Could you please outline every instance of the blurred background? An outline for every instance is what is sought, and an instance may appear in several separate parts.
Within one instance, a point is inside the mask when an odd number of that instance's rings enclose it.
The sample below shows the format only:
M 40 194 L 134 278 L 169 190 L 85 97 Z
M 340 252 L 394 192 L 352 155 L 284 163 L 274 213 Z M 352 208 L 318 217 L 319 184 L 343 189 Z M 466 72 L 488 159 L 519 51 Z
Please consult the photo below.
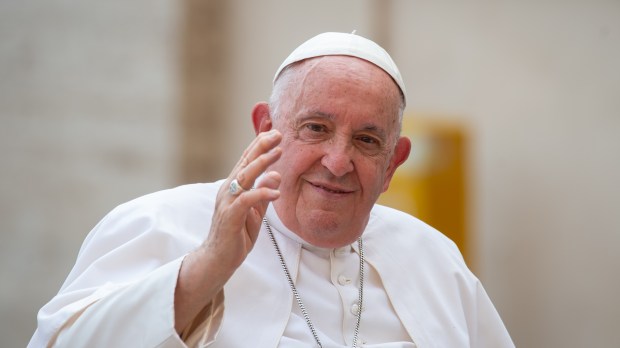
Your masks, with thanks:
M 55 295 L 71 268 L 85 235 L 114 206 L 142 194 L 191 182 L 215 180 L 226 175 L 253 136 L 249 113 L 255 102 L 268 99 L 273 73 L 289 52 L 301 42 L 323 31 L 354 31 L 378 42 L 391 52 L 405 79 L 408 95 L 404 132 L 413 138 L 413 154 L 382 201 L 417 214 L 456 240 L 495 304 L 518 347 L 618 347 L 620 315 L 620 119 L 620 4 L 617 0 L 459 1 L 342 1 L 138 0 L 132 1 L 0 0 L 0 336 L 4 347 L 25 346 L 36 326 L 36 311 Z

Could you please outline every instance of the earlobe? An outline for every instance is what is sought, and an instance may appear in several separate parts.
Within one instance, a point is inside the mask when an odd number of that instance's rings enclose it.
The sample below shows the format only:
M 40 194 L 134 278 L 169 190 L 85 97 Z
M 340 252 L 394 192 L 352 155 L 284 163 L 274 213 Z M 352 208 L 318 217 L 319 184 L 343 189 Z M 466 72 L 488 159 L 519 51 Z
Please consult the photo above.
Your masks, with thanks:
M 382 192 L 385 192 L 388 188 L 391 180 L 397 168 L 401 165 L 408 159 L 411 149 L 411 142 L 409 138 L 405 137 L 400 137 L 397 142 L 394 152 L 390 160 L 390 163 L 386 173 L 386 175 Z
M 262 132 L 265 132 L 271 130 L 273 124 L 270 115 L 270 110 L 269 105 L 265 102 L 260 102 L 255 105 L 252 111 L 252 121 L 256 136 L 257 135 Z

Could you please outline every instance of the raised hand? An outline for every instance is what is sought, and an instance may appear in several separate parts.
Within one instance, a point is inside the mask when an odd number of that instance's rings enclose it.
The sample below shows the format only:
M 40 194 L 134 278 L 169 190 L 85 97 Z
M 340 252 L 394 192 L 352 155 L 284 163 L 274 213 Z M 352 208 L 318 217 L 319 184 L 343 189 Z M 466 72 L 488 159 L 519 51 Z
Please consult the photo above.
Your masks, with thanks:
M 260 228 L 262 219 L 269 203 L 279 197 L 280 174 L 276 172 L 269 172 L 260 177 L 268 167 L 280 158 L 282 152 L 278 146 L 283 136 L 275 129 L 258 135 L 247 148 L 218 192 L 209 235 L 202 245 L 193 252 L 186 256 L 180 269 L 175 292 L 175 329 L 180 333 L 206 305 L 210 303 L 215 296 L 245 259 L 256 241 Z
M 252 248 L 256 240 L 262 220 L 269 202 L 279 198 L 278 187 L 280 183 L 280 175 L 276 172 L 267 173 L 256 183 L 257 178 L 272 164 L 281 156 L 281 149 L 277 147 L 281 139 L 281 134 L 275 130 L 264 133 L 260 133 L 248 147 L 219 191 L 216 200 L 216 205 L 209 235 L 202 248 L 219 257 L 221 267 L 230 267 L 232 271 L 240 265 Z

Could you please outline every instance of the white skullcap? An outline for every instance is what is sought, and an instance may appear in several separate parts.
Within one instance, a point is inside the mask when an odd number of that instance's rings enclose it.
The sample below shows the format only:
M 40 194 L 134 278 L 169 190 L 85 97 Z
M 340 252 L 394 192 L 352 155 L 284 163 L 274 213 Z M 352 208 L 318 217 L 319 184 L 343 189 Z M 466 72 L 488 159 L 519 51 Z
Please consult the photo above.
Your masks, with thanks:
M 357 35 L 354 32 L 350 34 L 346 33 L 327 32 L 318 35 L 305 42 L 298 47 L 285 59 L 276 72 L 274 78 L 274 83 L 284 68 L 293 63 L 301 61 L 309 58 L 333 55 L 342 55 L 351 56 L 363 59 L 370 62 L 379 67 L 390 75 L 401 91 L 406 104 L 406 96 L 404 83 L 401 75 L 396 65 L 388 53 L 381 47 L 373 41 Z

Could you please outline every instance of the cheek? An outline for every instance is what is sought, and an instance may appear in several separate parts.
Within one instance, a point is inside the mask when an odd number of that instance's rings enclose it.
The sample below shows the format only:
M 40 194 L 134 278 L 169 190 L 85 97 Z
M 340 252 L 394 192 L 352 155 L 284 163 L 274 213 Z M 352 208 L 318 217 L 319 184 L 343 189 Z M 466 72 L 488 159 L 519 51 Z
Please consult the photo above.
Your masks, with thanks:
M 304 144 L 305 145 L 300 145 L 292 143 L 283 149 L 285 153 L 282 157 L 286 160 L 281 164 L 286 167 L 290 170 L 305 170 L 311 167 L 315 163 L 321 159 L 321 154 L 319 150 L 316 146 Z
M 291 144 L 282 145 L 283 153 L 277 163 L 273 166 L 273 170 L 278 171 L 282 177 L 282 182 L 281 187 L 286 186 L 290 187 L 296 185 L 296 184 L 300 177 L 305 172 L 312 166 L 308 151 L 300 148 Z
M 358 174 L 361 182 L 367 193 L 373 196 L 377 196 L 383 192 L 383 188 L 385 183 L 387 167 L 385 161 L 369 161 L 362 165 L 358 166 Z

